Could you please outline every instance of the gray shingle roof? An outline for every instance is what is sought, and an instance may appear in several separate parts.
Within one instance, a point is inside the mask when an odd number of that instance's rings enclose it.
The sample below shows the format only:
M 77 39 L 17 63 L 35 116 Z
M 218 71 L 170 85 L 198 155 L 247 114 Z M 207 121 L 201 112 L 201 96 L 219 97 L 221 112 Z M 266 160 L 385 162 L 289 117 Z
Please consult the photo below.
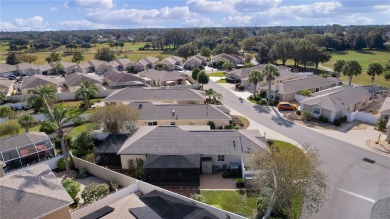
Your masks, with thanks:
M 21 64 L 17 64 L 16 67 L 17 70 L 25 70 L 29 69 L 38 70 L 38 66 L 34 64 L 26 63 L 19 63 Z
M 227 72 L 227 75 L 232 76 L 234 76 L 238 78 L 244 78 L 249 77 L 250 73 L 255 70 L 260 71 L 264 69 L 265 65 L 258 65 L 253 67 L 245 68 L 235 69 L 231 71 Z M 295 74 L 290 71 L 290 68 L 283 66 L 277 66 L 278 70 L 279 70 L 280 76 L 275 79 L 279 81 L 282 80 L 293 79 L 291 78 L 302 77 L 299 75 Z
M 176 101 L 181 100 L 200 101 L 205 99 L 205 97 L 193 90 L 189 89 L 156 89 L 138 88 L 128 87 L 114 92 L 104 99 L 104 102 L 133 102 L 152 101 L 150 102 L 157 101 Z
M 80 63 L 77 65 L 80 69 L 84 69 L 88 68 L 92 66 L 89 62 L 84 62 Z
M 178 62 L 182 62 L 184 58 L 176 56 L 171 56 L 169 57 L 168 57 L 162 60 L 160 63 L 175 65 Z
M 231 120 L 231 116 L 230 116 L 211 105 L 193 104 L 178 105 L 174 104 L 158 105 L 148 102 L 136 102 L 128 104 L 130 107 L 140 112 L 140 120 L 173 120 L 177 119 L 198 120 L 219 120 L 217 119 Z
M 51 212 L 60 208 L 65 207 L 74 202 L 73 201 L 56 177 L 45 163 L 37 166 L 26 169 L 0 178 L 0 198 L 1 202 L 0 207 L 1 217 L 9 219 L 32 218 L 39 218 Z
M 321 107 L 323 109 L 327 109 L 333 111 L 338 111 L 344 109 L 357 103 L 365 100 L 369 98 L 370 96 L 369 92 L 366 89 L 359 87 L 342 86 L 344 87 L 337 87 L 325 90 L 322 92 L 315 93 L 312 97 L 307 99 L 300 102 L 301 104 L 314 105 Z
M 145 162 L 143 167 L 146 168 L 199 168 L 200 166 L 199 159 L 200 161 L 200 156 L 199 154 L 195 155 L 165 155 L 149 154 Z
M 220 60 L 221 59 L 225 59 L 232 62 L 242 62 L 244 59 L 240 56 L 232 54 L 221 53 L 221 54 L 216 55 L 211 58 L 211 62 L 216 62 Z
M 130 135 L 131 134 L 109 134 L 100 145 L 95 148 L 94 153 L 118 153 L 120 148 Z
M 0 152 L 5 151 L 11 149 L 17 148 L 17 147 L 42 141 L 49 140 L 49 138 L 46 133 L 42 132 L 28 132 L 30 133 L 25 133 L 5 138 L 0 139 Z
M 196 56 L 192 56 L 188 58 L 187 59 L 184 63 L 184 65 L 186 65 L 191 62 L 193 61 L 198 63 L 201 64 L 202 62 L 206 62 L 207 58 L 199 55 L 194 55 Z
M 158 80 L 163 81 L 178 80 L 180 79 L 185 80 L 186 78 L 187 77 L 183 74 L 179 72 L 175 71 L 165 71 L 163 70 L 159 71 L 155 69 L 149 69 L 139 72 L 139 75 L 142 77 L 147 77 L 152 79 L 156 81 L 156 84 Z
M 90 65 L 95 67 L 95 68 L 100 66 L 103 65 L 107 65 L 107 62 L 99 60 L 93 59 L 91 60 L 88 61 L 88 62 Z
M 16 66 L 14 65 L 10 65 L 2 63 L 0 63 L 0 73 L 4 73 L 9 72 L 16 71 Z
M 289 94 L 298 92 L 303 89 L 311 89 L 323 86 L 328 86 L 333 84 L 337 85 L 340 80 L 333 78 L 326 78 L 316 75 L 307 75 L 309 76 L 305 76 L 289 80 L 283 81 L 283 82 L 272 85 L 272 90 L 278 90 L 278 93 L 283 94 Z
M 129 154 L 156 154 L 165 155 L 170 154 L 174 155 L 193 154 L 222 154 L 226 155 L 233 154 L 245 154 L 258 151 L 263 148 L 265 148 L 265 144 L 258 140 L 254 137 L 249 135 L 245 130 L 219 130 L 197 131 L 185 131 L 176 126 L 147 127 L 142 127 L 137 130 L 140 134 L 136 133 L 124 143 L 119 153 L 117 153 L 122 155 Z
M 13 85 L 13 81 L 12 80 L 4 79 L 0 79 L 0 89 L 8 89 Z
M 379 110 L 379 113 L 389 113 L 390 111 L 390 97 L 387 97 L 384 101 L 382 105 Z
M 83 81 L 89 81 L 93 83 L 98 84 L 102 83 L 102 81 L 97 78 L 91 76 L 87 74 L 81 73 L 73 73 L 71 74 L 65 75 L 65 80 L 68 87 L 72 86 L 76 86 L 80 85 Z
M 22 89 L 28 89 L 38 87 L 36 86 L 51 84 L 57 86 L 57 81 L 49 76 L 34 74 L 35 75 L 24 77 L 20 87 Z
M 133 74 L 120 72 L 115 70 L 110 70 L 110 71 L 104 74 L 105 78 L 112 82 L 112 83 L 116 85 L 133 81 L 138 81 L 144 83 L 145 83 L 145 80 L 142 78 L 138 76 Z

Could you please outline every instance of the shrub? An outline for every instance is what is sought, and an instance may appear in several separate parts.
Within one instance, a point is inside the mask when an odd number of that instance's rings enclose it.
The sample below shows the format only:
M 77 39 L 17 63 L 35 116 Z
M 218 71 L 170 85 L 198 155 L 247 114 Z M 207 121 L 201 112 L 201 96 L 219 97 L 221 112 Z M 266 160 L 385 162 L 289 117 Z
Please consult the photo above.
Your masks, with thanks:
M 191 197 L 191 199 L 193 199 L 200 202 L 205 203 L 206 203 L 207 200 L 206 197 L 200 194 L 192 194 Z
M 223 178 L 230 178 L 231 174 L 232 173 L 228 170 L 225 170 L 222 175 Z
M 309 111 L 303 111 L 302 114 L 302 118 L 304 121 L 308 121 L 311 120 L 311 112 Z
M 347 121 L 347 116 L 344 116 L 340 118 L 341 123 L 343 123 Z
M 117 181 L 113 180 L 115 181 L 110 181 L 111 190 L 115 191 L 116 190 L 117 190 L 119 186 Z
M 209 122 L 206 124 L 210 126 L 210 129 L 215 129 L 215 123 L 211 121 L 207 121 Z
M 134 178 L 141 180 L 143 179 L 144 175 L 144 173 L 143 168 L 136 168 L 134 172 Z
M 41 124 L 39 130 L 40 132 L 44 132 L 49 135 L 50 134 L 54 133 L 56 131 L 56 127 L 53 123 L 47 122 L 41 122 Z
M 86 122 L 84 117 L 80 116 L 75 116 L 77 117 L 73 118 L 73 123 L 77 126 L 78 126 L 82 125 Z M 81 108 L 84 108 L 82 107 L 81 106 L 80 104 L 80 107 Z
M 262 105 L 268 104 L 266 103 L 268 102 L 266 98 L 262 98 L 263 99 L 260 99 L 259 103 Z
M 92 138 L 89 132 L 83 131 L 72 141 L 72 148 L 75 150 L 71 151 L 75 153 L 74 155 L 78 157 L 80 157 L 84 156 L 90 152 L 94 147 L 94 143 Z
M 238 90 L 242 91 L 246 88 L 242 85 L 240 85 L 239 87 L 238 85 Z
M 224 129 L 233 129 L 236 127 L 232 124 L 226 126 L 224 126 Z
M 12 107 L 6 106 L 4 107 L 0 107 L 0 118 L 11 118 L 15 117 L 15 112 L 10 108 Z
M 64 170 L 66 169 L 65 165 L 65 161 L 63 157 L 61 158 L 57 161 L 57 168 L 61 169 L 59 170 Z M 72 169 L 74 166 L 73 161 L 69 155 L 67 159 L 68 159 L 69 168 Z
M 62 182 L 62 184 L 63 186 L 70 196 L 75 202 L 75 203 L 78 202 L 79 198 L 78 199 L 77 195 L 80 190 L 80 185 L 79 183 L 75 181 L 70 179 L 67 179 Z
M 87 174 L 87 169 L 85 168 L 81 168 L 78 173 L 76 177 L 80 179 L 85 179 L 86 178 L 88 173 Z
M 321 115 L 320 117 L 319 115 L 319 119 L 322 123 L 323 122 L 327 123 L 329 121 L 328 118 Z
M 241 188 L 245 187 L 244 182 L 245 181 L 241 178 L 236 178 L 236 186 L 237 188 Z
M 298 93 L 298 94 L 303 96 L 310 97 L 312 93 L 311 90 L 307 89 L 302 89 L 304 90 L 300 90 Z
M 86 204 L 92 203 L 92 202 L 100 199 L 108 195 L 109 193 L 109 187 L 107 184 L 103 184 L 93 183 L 89 185 L 85 187 L 86 188 L 82 191 L 81 196 Z
M 381 131 L 385 130 L 386 128 L 386 120 L 381 118 L 382 119 L 378 119 L 377 124 L 377 129 Z
M 340 126 L 341 124 L 341 123 L 340 119 L 335 119 L 333 123 L 334 123 L 335 126 Z
M 20 124 L 16 121 L 8 121 L 4 123 L 1 123 L 0 126 L 0 136 L 10 135 L 14 135 L 19 133 L 19 129 L 21 128 Z
M 296 110 L 296 114 L 299 115 L 301 115 L 301 111 L 300 110 Z
M 260 97 L 265 98 L 266 98 L 266 91 L 260 91 L 260 94 L 259 92 Z

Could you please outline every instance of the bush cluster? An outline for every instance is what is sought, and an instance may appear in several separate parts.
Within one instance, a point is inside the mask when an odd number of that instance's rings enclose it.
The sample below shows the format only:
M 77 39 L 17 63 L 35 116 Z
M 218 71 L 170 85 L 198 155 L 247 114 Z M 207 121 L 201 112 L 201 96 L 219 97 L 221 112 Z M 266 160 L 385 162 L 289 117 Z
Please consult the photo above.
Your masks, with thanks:
M 326 123 L 330 121 L 329 120 L 328 118 L 321 115 L 320 117 L 319 115 L 319 120 L 322 122 Z
M 64 170 L 66 169 L 65 162 L 64 158 L 60 158 L 57 162 L 57 168 L 61 169 L 59 170 Z M 70 156 L 67 157 L 67 158 L 70 170 L 71 169 L 75 166 L 74 165 L 73 161 Z

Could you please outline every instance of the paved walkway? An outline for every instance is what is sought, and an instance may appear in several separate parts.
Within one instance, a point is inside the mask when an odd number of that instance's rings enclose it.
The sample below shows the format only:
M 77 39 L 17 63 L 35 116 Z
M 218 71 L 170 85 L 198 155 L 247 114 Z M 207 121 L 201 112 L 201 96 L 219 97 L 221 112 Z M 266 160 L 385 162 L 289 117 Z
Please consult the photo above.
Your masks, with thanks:
M 220 172 L 216 174 L 200 174 L 200 189 L 214 189 L 212 190 L 219 189 L 236 189 L 235 179 L 231 178 L 223 178 L 222 176 L 222 172 Z

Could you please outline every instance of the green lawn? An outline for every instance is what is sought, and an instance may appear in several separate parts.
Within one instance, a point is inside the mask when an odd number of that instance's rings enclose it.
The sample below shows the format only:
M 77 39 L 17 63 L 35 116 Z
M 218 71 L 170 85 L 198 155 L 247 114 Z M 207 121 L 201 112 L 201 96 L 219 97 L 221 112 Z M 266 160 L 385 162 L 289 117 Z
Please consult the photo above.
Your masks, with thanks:
M 226 76 L 224 72 L 214 72 L 209 74 L 208 73 L 209 77 L 225 77 Z
M 227 83 L 226 79 L 218 79 L 220 80 L 216 81 L 218 83 Z
M 201 195 L 205 196 L 207 204 L 220 206 L 224 210 L 229 211 L 238 214 L 243 215 L 250 218 L 254 218 L 257 212 L 256 202 L 257 196 L 248 196 L 238 191 L 201 191 Z
M 336 60 L 346 60 L 344 61 L 354 60 L 358 61 L 362 66 L 363 72 L 361 75 L 353 77 L 353 83 L 362 84 L 367 85 L 365 84 L 370 84 L 370 77 L 366 74 L 369 64 L 374 63 L 379 63 L 384 67 L 386 63 L 388 63 L 390 59 L 390 51 L 361 50 L 363 51 L 337 51 L 331 53 L 332 57 L 330 61 L 323 64 L 326 67 L 333 68 L 333 64 L 334 64 Z M 377 85 L 386 86 L 384 87 L 390 88 L 390 81 L 386 81 L 383 76 L 377 76 L 374 83 Z M 341 79 L 348 82 L 348 78 L 342 75 Z
M 73 138 L 79 135 L 81 132 L 86 131 L 90 132 L 91 131 L 95 128 L 95 123 L 87 123 L 76 127 L 69 132 L 69 136 Z

